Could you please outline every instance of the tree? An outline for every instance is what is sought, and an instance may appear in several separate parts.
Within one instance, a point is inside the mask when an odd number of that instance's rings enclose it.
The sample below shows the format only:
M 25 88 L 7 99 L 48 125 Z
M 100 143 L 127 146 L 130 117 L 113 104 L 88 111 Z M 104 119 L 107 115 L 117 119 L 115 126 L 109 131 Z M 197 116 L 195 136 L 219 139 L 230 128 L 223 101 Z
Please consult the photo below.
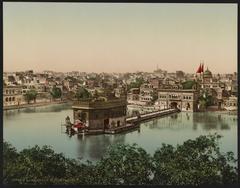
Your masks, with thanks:
M 60 185 L 83 184 L 106 184 L 137 185 L 146 184 L 169 185 L 207 185 L 219 184 L 217 185 L 237 184 L 238 176 L 237 161 L 234 157 L 232 152 L 220 153 L 218 141 L 222 136 L 216 135 L 200 136 L 194 140 L 187 140 L 181 145 L 173 146 L 164 144 L 155 152 L 153 156 L 149 155 L 144 149 L 135 144 L 131 145 L 117 144 L 110 147 L 102 158 L 95 165 L 88 161 L 85 165 L 80 160 L 70 159 L 66 158 L 62 153 L 55 153 L 50 146 L 44 146 L 41 148 L 37 146 L 23 150 L 19 152 L 7 142 L 3 142 L 3 180 L 4 184 L 54 184 Z
M 208 136 L 201 136 L 193 140 L 189 140 L 185 142 L 181 145 L 177 145 L 177 148 L 170 145 L 163 144 L 161 149 L 157 150 L 154 155 L 154 159 L 155 171 L 153 182 L 154 184 L 169 185 L 193 185 L 216 184 L 232 184 L 237 183 L 237 170 L 231 163 L 236 163 L 232 151 L 225 154 L 221 153 L 218 146 L 218 140 L 222 137 L 218 135 L 210 135 Z
M 128 91 L 132 88 L 140 88 L 140 87 L 144 82 L 144 80 L 141 76 L 140 78 L 136 78 L 135 81 L 136 82 L 132 82 L 128 85 L 127 86 Z
M 18 173 L 16 173 L 15 165 L 17 162 L 17 158 L 18 160 L 19 155 L 16 149 L 10 144 L 6 142 L 3 142 L 3 183 L 13 184 L 14 183 L 18 183 L 18 180 L 16 179 L 20 178 Z
M 189 80 L 187 81 L 186 81 L 182 83 L 183 89 L 193 89 L 194 86 L 197 86 L 198 83 L 194 80 Z
M 32 89 L 30 90 L 28 90 L 24 96 L 24 97 L 28 104 L 30 103 L 30 101 L 34 100 L 34 102 L 36 102 L 37 92 L 36 90 Z
M 105 156 L 100 161 L 96 166 L 99 178 L 97 183 L 102 184 L 126 184 L 130 185 L 139 184 L 150 184 L 150 177 L 152 174 L 152 163 L 151 156 L 143 149 L 137 146 L 136 144 L 132 145 L 123 145 L 119 144 L 109 148 L 109 149 Z
M 55 86 L 52 88 L 52 91 L 50 93 L 53 98 L 53 99 L 60 98 L 62 96 L 62 92 L 61 89 Z
M 213 100 L 214 100 L 212 96 L 210 95 L 209 94 L 207 90 L 205 91 L 206 90 L 202 91 L 202 93 L 199 98 L 200 109 L 206 109 L 207 107 L 212 105 L 213 104 Z
M 82 87 L 80 87 L 77 91 L 75 96 L 77 99 L 78 100 L 85 99 L 89 99 L 91 96 L 91 94 L 87 91 L 88 90 Z

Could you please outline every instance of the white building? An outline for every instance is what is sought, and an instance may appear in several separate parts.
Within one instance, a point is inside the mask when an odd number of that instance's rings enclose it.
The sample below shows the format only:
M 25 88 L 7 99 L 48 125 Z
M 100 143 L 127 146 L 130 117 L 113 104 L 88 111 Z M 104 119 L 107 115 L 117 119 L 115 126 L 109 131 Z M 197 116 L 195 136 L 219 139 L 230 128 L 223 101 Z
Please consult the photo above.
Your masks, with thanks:
M 160 109 L 171 108 L 177 108 L 181 110 L 182 111 L 191 111 L 193 112 L 198 110 L 198 106 L 197 108 L 199 94 L 197 90 L 192 90 L 174 89 L 162 89 L 158 90 L 158 99 L 156 103 L 156 105 L 160 107 Z

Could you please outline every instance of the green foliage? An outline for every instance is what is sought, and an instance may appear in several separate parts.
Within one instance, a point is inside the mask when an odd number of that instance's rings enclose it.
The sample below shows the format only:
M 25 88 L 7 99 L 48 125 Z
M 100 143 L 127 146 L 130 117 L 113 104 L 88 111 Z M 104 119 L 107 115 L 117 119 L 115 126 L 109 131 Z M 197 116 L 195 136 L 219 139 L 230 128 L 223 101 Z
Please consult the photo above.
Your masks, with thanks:
M 213 96 L 209 95 L 210 94 L 206 91 L 203 91 L 199 98 L 199 102 L 201 110 L 202 109 L 206 109 L 207 107 L 212 105 L 213 103 L 213 99 L 214 101 Z
M 75 97 L 79 100 L 83 99 L 87 99 L 91 98 L 91 94 L 87 91 L 88 90 L 82 87 L 78 89 L 75 95 Z
M 67 80 L 69 80 L 75 83 L 77 83 L 78 80 L 72 76 L 68 76 L 64 79 Z
M 36 101 L 37 94 L 38 94 L 36 90 L 32 89 L 30 90 L 28 90 L 24 96 L 24 97 L 28 104 L 31 103 L 29 102 L 33 100 Z
M 223 153 L 219 151 L 218 141 L 221 137 L 218 135 L 210 135 L 208 136 L 201 136 L 193 140 L 188 140 L 181 145 L 173 146 L 164 144 L 151 156 L 143 149 L 135 144 L 131 145 L 124 145 L 118 144 L 110 147 L 103 158 L 95 164 L 89 163 L 85 164 L 78 160 L 70 159 L 66 158 L 62 153 L 58 154 L 53 151 L 50 147 L 44 146 L 41 148 L 37 146 L 17 152 L 16 149 L 6 142 L 3 143 L 3 184 L 55 184 L 59 185 L 88 184 L 107 184 L 136 185 L 147 184 L 170 185 L 190 185 L 221 184 L 237 184 L 237 169 L 235 166 L 237 161 L 233 156 L 233 152 Z
M 197 82 L 193 80 L 189 80 L 187 81 L 186 81 L 182 83 L 183 89 L 193 89 L 193 88 L 197 83 Z
M 62 92 L 61 89 L 55 86 L 52 88 L 52 91 L 50 93 L 54 99 L 59 98 L 62 96 Z
M 158 93 L 157 92 L 153 92 L 152 100 L 153 104 L 156 100 L 157 102 L 158 97 Z
M 17 162 L 18 156 L 19 158 L 19 153 L 17 153 L 16 149 L 10 144 L 6 142 L 3 142 L 3 183 L 7 183 L 10 184 L 17 183 L 18 185 L 19 181 L 17 180 L 20 176 L 17 173 L 18 171 L 15 166 L 15 165 Z
M 144 82 L 144 80 L 141 76 L 140 78 L 136 78 L 135 82 L 131 82 L 127 87 L 129 91 L 131 88 L 140 88 L 140 87 Z
M 155 175 L 153 181 L 154 184 L 169 185 L 192 185 L 215 184 L 232 184 L 237 183 L 237 169 L 230 165 L 236 161 L 233 157 L 233 153 L 231 152 L 224 154 L 220 153 L 218 145 L 219 135 L 211 135 L 209 136 L 201 136 L 194 140 L 189 140 L 183 143 L 183 145 L 179 145 L 175 148 L 172 146 L 163 144 L 162 148 L 157 150 L 154 155 Z
M 150 155 L 143 149 L 134 145 L 130 146 L 130 145 L 118 145 L 111 147 L 107 153 L 97 165 L 97 171 L 100 177 L 97 183 L 100 184 L 126 184 L 130 185 L 139 184 L 150 184 L 150 176 L 152 173 L 152 159 Z

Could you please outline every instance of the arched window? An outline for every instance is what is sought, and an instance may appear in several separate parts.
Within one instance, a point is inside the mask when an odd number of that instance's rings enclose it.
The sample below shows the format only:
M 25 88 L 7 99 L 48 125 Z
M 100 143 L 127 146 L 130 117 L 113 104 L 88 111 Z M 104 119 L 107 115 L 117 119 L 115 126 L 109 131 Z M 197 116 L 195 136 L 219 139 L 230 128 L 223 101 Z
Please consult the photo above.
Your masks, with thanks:
M 6 96 L 5 101 L 8 102 L 8 97 L 7 98 Z
M 9 102 L 11 102 L 11 97 L 9 97 Z
M 15 101 L 15 97 L 12 97 L 12 101 Z

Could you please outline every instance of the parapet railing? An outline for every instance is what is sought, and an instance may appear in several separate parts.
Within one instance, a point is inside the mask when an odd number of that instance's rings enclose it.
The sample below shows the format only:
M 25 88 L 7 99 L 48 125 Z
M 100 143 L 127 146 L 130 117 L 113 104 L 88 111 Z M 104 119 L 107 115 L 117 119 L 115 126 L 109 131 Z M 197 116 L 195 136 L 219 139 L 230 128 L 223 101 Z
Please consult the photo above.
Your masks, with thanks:
M 73 106 L 74 107 L 78 107 L 82 108 L 80 107 L 96 108 L 103 108 L 103 107 L 105 108 L 119 106 L 123 106 L 127 105 L 127 103 L 126 99 L 121 99 L 121 98 L 119 99 L 112 99 L 105 101 L 98 101 L 86 100 L 74 101 Z
M 164 111 L 172 109 L 173 108 L 164 108 L 166 109 L 161 109 L 152 111 L 150 112 L 142 113 L 138 114 L 141 115 L 139 116 L 148 114 L 152 113 Z M 137 115 L 136 113 L 135 115 L 127 116 L 126 118 L 136 117 Z

